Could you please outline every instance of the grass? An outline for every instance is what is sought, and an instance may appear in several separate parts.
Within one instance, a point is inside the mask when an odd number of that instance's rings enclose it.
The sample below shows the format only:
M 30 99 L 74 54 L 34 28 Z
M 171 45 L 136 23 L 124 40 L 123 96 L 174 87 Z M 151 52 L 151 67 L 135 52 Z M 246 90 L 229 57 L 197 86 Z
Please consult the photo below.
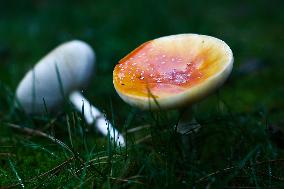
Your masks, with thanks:
M 159 188 L 284 188 L 284 152 L 281 146 L 283 135 L 271 132 L 267 129 L 272 125 L 283 129 L 284 104 L 283 65 L 284 58 L 282 52 L 284 15 L 282 11 L 283 1 L 183 1 L 115 1 L 107 0 L 98 2 L 84 1 L 79 3 L 38 1 L 21 2 L 15 1 L 1 2 L 0 13 L 0 188 Z M 134 109 L 122 102 L 115 92 L 112 83 L 112 71 L 115 64 L 128 53 L 143 42 L 158 37 L 177 33 L 199 33 L 215 36 L 227 42 L 233 50 L 235 61 L 232 75 L 223 87 L 210 97 L 195 105 L 193 114 L 202 127 L 198 132 L 193 132 L 186 137 L 177 134 L 173 127 L 180 117 L 178 111 L 156 112 L 146 112 Z M 127 137 L 127 148 L 114 147 L 108 138 L 100 136 L 91 126 L 86 125 L 82 117 L 72 107 L 67 106 L 64 111 L 55 115 L 29 116 L 14 107 L 14 92 L 18 83 L 27 71 L 44 55 L 60 43 L 77 37 L 91 44 L 97 54 L 97 69 L 89 88 L 83 91 L 90 101 L 106 113 L 107 117 Z

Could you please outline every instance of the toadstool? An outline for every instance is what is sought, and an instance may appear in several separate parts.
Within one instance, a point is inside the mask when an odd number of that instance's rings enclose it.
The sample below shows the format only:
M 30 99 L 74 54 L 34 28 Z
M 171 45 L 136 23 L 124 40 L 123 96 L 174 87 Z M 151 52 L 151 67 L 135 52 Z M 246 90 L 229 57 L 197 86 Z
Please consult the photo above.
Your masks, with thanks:
M 16 96 L 17 100 L 26 113 L 31 114 L 43 114 L 47 110 L 51 112 L 58 111 L 63 103 L 66 96 L 79 112 L 84 113 L 85 120 L 89 124 L 95 123 L 95 125 L 100 132 L 105 135 L 109 132 L 111 137 L 114 138 L 117 143 L 123 146 L 125 142 L 123 137 L 117 130 L 113 128 L 110 122 L 106 120 L 100 111 L 89 103 L 82 95 L 79 91 L 86 87 L 87 84 L 91 77 L 94 68 L 95 54 L 91 47 L 83 41 L 75 40 L 68 42 L 61 45 L 52 51 L 39 61 L 25 76 L 19 84 L 16 91 Z
M 149 41 L 141 45 L 118 62 L 120 63 L 116 65 L 113 72 L 113 82 L 115 89 L 120 97 L 127 103 L 138 108 L 146 110 L 170 109 L 188 107 L 207 96 L 223 84 L 228 77 L 233 67 L 233 55 L 229 46 L 223 41 L 214 37 L 204 35 L 192 34 L 179 34 L 177 35 L 172 35 L 159 38 Z

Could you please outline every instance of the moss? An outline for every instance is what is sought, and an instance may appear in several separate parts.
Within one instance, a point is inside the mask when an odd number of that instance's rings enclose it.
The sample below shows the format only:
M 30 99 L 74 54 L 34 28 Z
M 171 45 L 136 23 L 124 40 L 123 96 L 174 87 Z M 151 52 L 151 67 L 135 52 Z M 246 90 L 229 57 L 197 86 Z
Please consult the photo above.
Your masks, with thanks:
M 0 25 L 0 89 L 0 187 L 13 186 L 20 187 L 19 177 L 26 188 L 73 188 L 77 187 L 86 188 L 171 188 L 175 187 L 182 188 L 215 188 L 234 187 L 283 188 L 284 152 L 267 129 L 267 125 L 274 124 L 282 128 L 284 96 L 282 64 L 284 60 L 281 50 L 283 27 L 278 23 L 283 23 L 282 2 L 259 1 L 255 2 L 220 1 L 219 3 L 198 1 L 192 2 L 184 0 L 176 1 L 114 1 L 109 0 L 97 2 L 87 1 L 77 3 L 63 1 L 52 3 L 45 1 L 32 1 L 23 3 L 11 1 L 1 2 L 0 11 L 1 20 Z M 234 52 L 235 62 L 232 75 L 224 87 L 210 97 L 196 105 L 194 113 L 196 118 L 202 126 L 199 132 L 189 135 L 187 145 L 182 144 L 181 137 L 174 132 L 173 126 L 180 116 L 177 111 L 153 113 L 134 110 L 121 101 L 115 93 L 112 83 L 112 73 L 114 65 L 123 57 L 139 44 L 154 38 L 177 33 L 199 33 L 215 36 L 227 42 Z M 152 125 L 127 135 L 128 143 L 127 149 L 113 148 L 105 137 L 101 136 L 89 127 L 86 136 L 86 146 L 83 142 L 82 126 L 84 122 L 79 114 L 68 106 L 65 113 L 40 117 L 30 117 L 14 108 L 13 96 L 16 86 L 27 70 L 46 53 L 60 43 L 75 38 L 79 38 L 91 44 L 97 55 L 97 70 L 92 82 L 85 93 L 94 104 L 107 113 L 108 117 L 114 120 L 118 129 L 122 131 L 144 125 Z M 65 147 L 46 138 L 35 136 L 10 128 L 6 123 L 12 123 L 39 130 L 54 136 L 68 146 L 72 152 L 68 151 Z M 75 118 L 76 122 L 71 122 L 72 148 L 66 126 L 66 115 Z M 262 65 L 248 68 L 245 64 Z M 138 145 L 133 142 L 141 140 Z

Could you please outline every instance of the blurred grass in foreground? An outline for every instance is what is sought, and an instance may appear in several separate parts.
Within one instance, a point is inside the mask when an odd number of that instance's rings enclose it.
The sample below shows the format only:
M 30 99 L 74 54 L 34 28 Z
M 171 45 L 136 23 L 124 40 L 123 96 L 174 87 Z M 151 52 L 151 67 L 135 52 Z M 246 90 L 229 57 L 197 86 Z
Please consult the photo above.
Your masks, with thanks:
M 269 134 L 267 126 L 276 125 L 283 129 L 284 102 L 283 67 L 284 56 L 282 50 L 284 27 L 283 1 L 160 1 L 96 1 L 85 1 L 74 3 L 67 1 L 53 2 L 40 0 L 26 2 L 10 1 L 0 3 L 0 160 L 0 187 L 53 188 L 59 187 L 86 188 L 96 187 L 101 188 L 140 188 L 144 187 L 159 188 L 163 187 L 232 188 L 250 187 L 255 188 L 282 188 L 284 184 L 284 151 L 277 145 L 279 136 Z M 124 56 L 140 44 L 153 38 L 178 33 L 197 33 L 215 36 L 225 41 L 233 50 L 235 61 L 233 72 L 228 82 L 215 94 L 196 105 L 194 114 L 202 126 L 199 132 L 190 134 L 188 145 L 184 145 L 177 134 L 173 130 L 173 125 L 179 120 L 177 111 L 151 113 L 134 110 L 121 101 L 114 91 L 112 83 L 112 71 L 115 64 Z M 29 117 L 13 108 L 13 95 L 18 83 L 27 71 L 43 56 L 60 43 L 74 38 L 85 40 L 93 47 L 97 55 L 97 69 L 93 81 L 85 92 L 89 99 L 107 114 L 108 118 L 115 122 L 115 126 L 123 132 L 138 127 L 143 129 L 127 134 L 128 144 L 126 149 L 114 148 L 107 139 L 98 135 L 91 127 L 86 125 L 79 114 L 69 107 L 62 114 L 37 117 Z M 69 148 L 48 138 L 21 131 L 23 129 L 12 129 L 7 122 L 41 131 L 60 140 Z M 66 129 L 69 123 L 71 132 Z

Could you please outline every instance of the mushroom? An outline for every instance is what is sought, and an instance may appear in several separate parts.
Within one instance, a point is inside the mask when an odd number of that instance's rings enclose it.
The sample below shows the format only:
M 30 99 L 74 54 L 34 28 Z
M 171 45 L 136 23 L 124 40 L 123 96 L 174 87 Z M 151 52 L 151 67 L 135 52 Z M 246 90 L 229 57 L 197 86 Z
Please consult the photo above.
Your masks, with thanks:
M 149 41 L 141 45 L 121 60 L 115 67 L 113 73 L 113 81 L 115 89 L 120 97 L 127 103 L 138 108 L 146 110 L 163 110 L 176 108 L 181 109 L 190 109 L 189 107 L 207 96 L 222 85 L 228 77 L 233 67 L 233 55 L 229 46 L 223 41 L 214 37 L 204 35 L 192 34 L 179 34 L 159 38 Z M 179 122 L 178 127 L 183 125 Z M 187 120 L 189 115 L 185 116 Z
M 113 127 L 110 122 L 106 120 L 100 111 L 89 103 L 82 95 L 79 91 L 85 88 L 93 72 L 95 58 L 95 54 L 91 47 L 83 41 L 73 40 L 59 46 L 44 57 L 28 72 L 19 84 L 16 91 L 16 95 L 17 101 L 26 113 L 31 114 L 43 114 L 46 110 L 50 112 L 55 112 L 61 109 L 61 106 L 67 96 L 70 101 L 79 112 L 84 114 L 84 118 L 89 125 L 94 123 L 99 132 L 105 135 L 110 134 L 111 138 L 115 139 L 116 143 L 123 146 L 125 144 L 123 136 L 115 129 Z

